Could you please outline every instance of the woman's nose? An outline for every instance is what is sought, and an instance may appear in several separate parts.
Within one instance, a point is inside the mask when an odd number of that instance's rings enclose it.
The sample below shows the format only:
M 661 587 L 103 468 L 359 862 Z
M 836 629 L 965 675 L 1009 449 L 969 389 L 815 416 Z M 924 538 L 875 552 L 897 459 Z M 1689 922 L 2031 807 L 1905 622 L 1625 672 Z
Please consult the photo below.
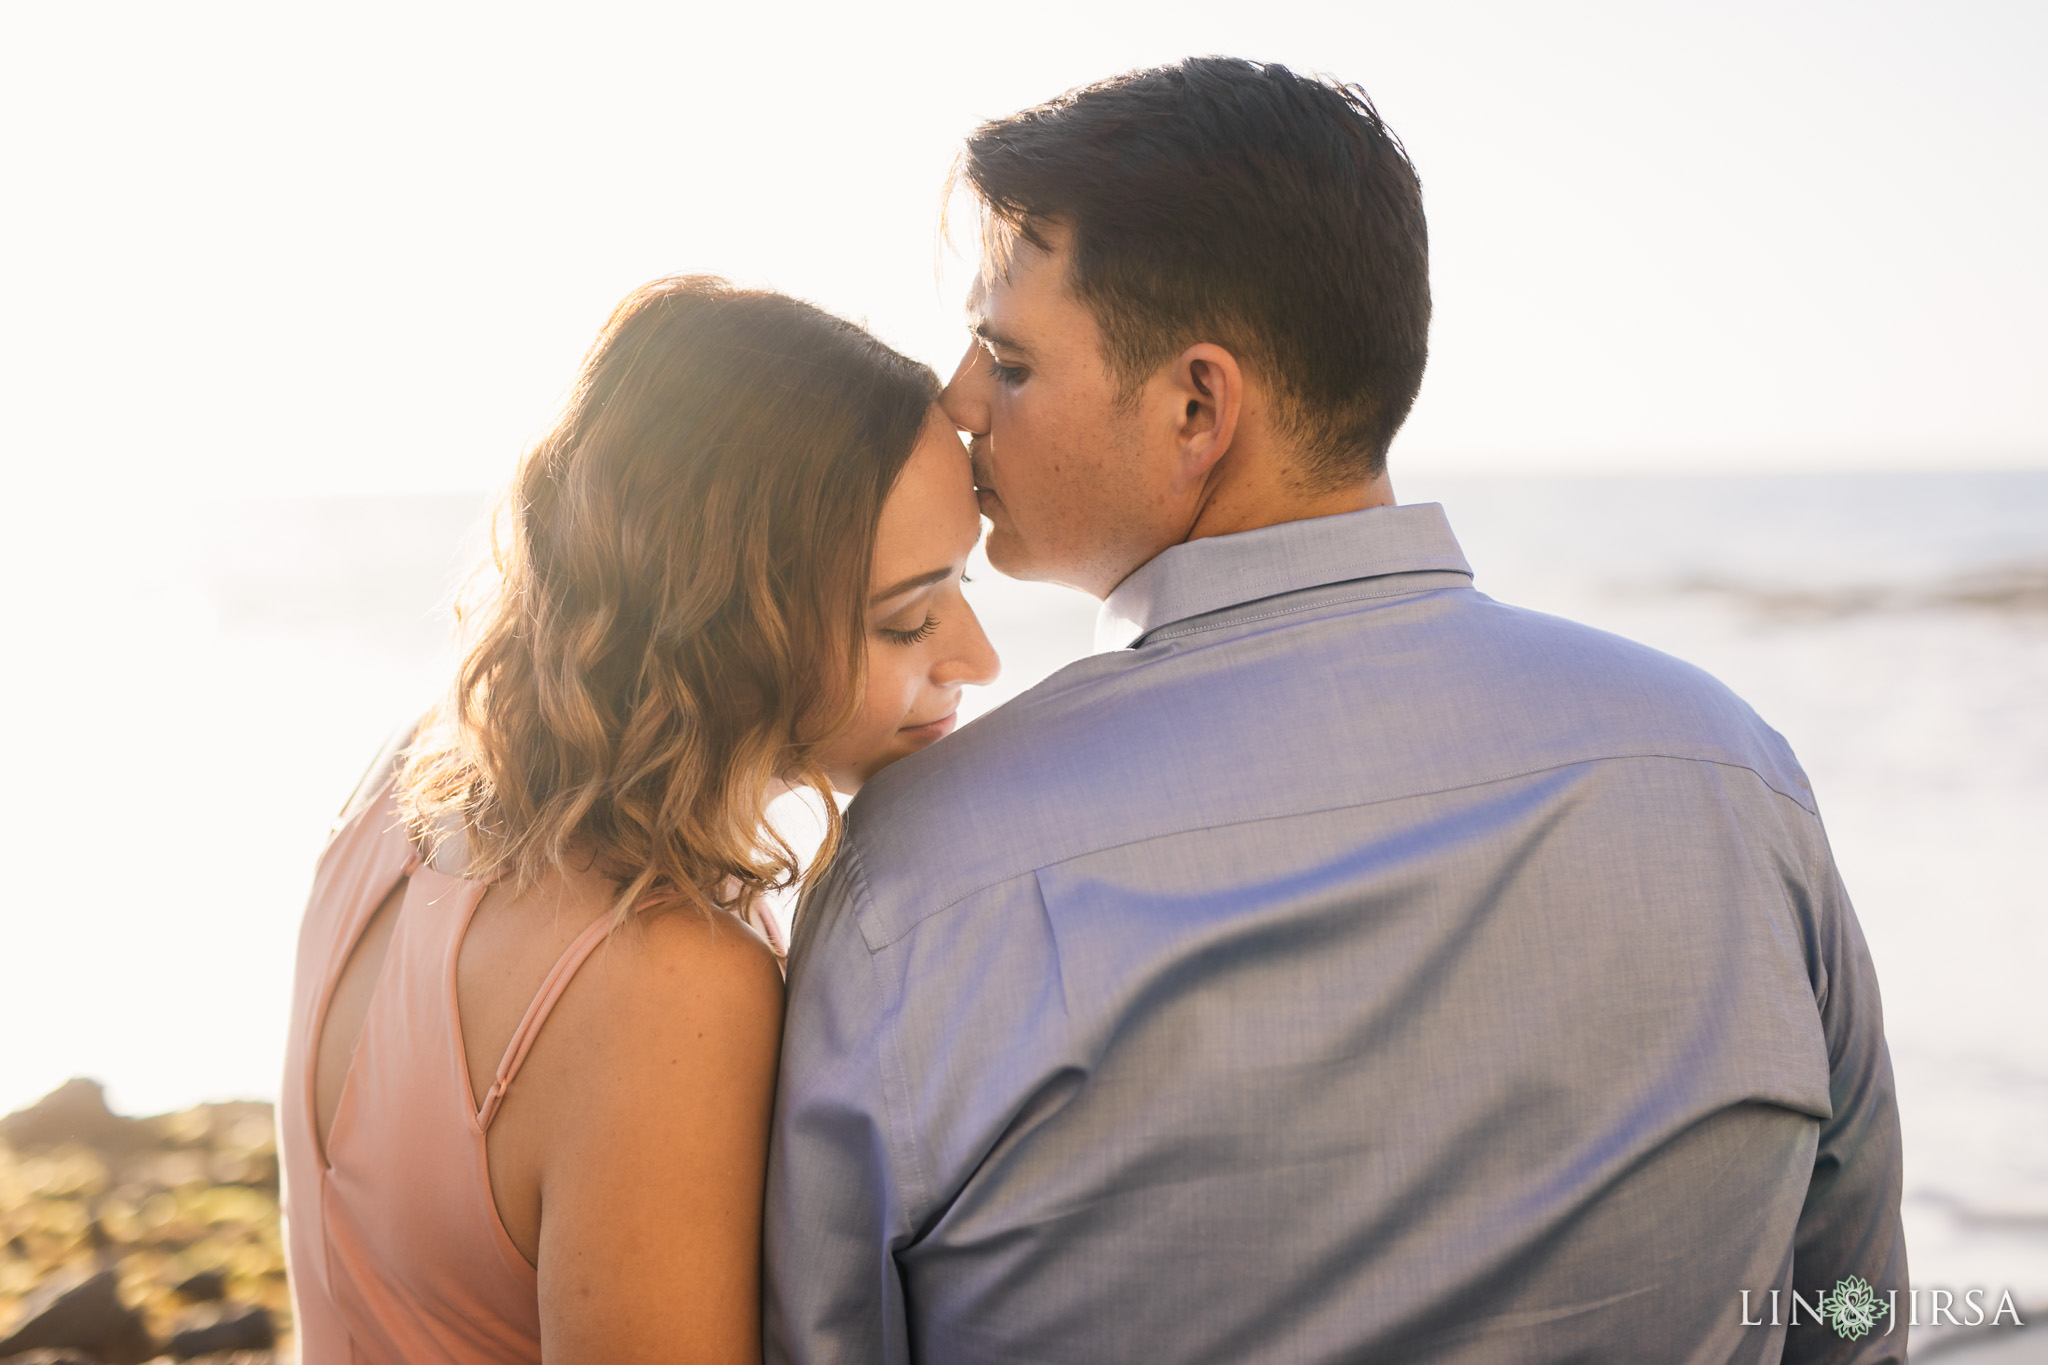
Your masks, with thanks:
M 938 671 L 943 675 L 937 680 L 945 684 L 987 685 L 996 679 L 1000 672 L 1000 659 L 986 635 L 971 606 L 964 602 L 965 622 L 954 647 Z

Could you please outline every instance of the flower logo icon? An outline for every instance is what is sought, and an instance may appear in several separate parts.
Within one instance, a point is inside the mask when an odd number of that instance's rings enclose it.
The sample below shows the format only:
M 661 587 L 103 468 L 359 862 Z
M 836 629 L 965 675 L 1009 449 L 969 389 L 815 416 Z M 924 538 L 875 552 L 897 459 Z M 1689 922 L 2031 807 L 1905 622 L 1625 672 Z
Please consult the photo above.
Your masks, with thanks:
M 1874 1327 L 1880 1310 L 1879 1301 L 1871 1285 L 1859 1276 L 1850 1275 L 1839 1280 L 1832 1292 L 1823 1296 L 1821 1307 L 1827 1321 L 1839 1337 L 1851 1340 L 1859 1339 Z

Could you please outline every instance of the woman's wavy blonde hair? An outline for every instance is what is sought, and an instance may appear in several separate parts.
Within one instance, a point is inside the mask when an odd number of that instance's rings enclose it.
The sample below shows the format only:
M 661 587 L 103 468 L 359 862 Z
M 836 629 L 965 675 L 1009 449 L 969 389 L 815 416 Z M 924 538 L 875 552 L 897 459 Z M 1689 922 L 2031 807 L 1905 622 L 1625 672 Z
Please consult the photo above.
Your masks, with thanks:
M 495 518 L 491 561 L 459 615 L 465 651 L 453 688 L 411 744 L 398 784 L 402 809 L 427 840 L 455 824 L 468 842 L 469 876 L 531 885 L 551 869 L 587 865 L 618 884 L 615 915 L 663 902 L 746 913 L 761 894 L 799 879 L 798 857 L 764 820 L 779 782 L 818 792 L 830 826 L 810 874 L 828 862 L 839 835 L 838 813 L 815 747 L 852 722 L 864 683 L 865 601 L 881 508 L 929 415 L 937 377 L 850 323 L 780 294 L 738 290 L 712 277 L 673 277 L 642 286 L 616 309 L 588 356 L 560 421 L 524 458 Z

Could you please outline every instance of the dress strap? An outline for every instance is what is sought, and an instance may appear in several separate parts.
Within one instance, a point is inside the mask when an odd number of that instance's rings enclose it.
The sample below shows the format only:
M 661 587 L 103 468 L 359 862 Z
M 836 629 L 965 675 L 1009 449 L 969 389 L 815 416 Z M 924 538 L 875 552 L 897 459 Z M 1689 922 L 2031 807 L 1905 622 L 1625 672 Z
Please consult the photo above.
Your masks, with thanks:
M 500 1108 L 506 1092 L 521 1068 L 541 1029 L 556 1003 L 588 956 L 607 938 L 612 927 L 611 915 L 598 918 L 579 935 L 558 959 L 522 1018 L 509 1044 L 478 1115 L 479 1125 L 487 1132 Z
M 748 921 L 767 942 L 777 959 L 786 966 L 788 946 L 774 912 L 758 900 L 748 913 Z

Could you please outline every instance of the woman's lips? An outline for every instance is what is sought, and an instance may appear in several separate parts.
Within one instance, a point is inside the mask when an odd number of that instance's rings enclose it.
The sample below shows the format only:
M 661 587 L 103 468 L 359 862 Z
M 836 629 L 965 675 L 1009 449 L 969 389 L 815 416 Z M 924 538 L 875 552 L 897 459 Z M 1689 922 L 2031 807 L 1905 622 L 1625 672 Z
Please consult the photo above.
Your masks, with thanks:
M 957 709 L 937 719 L 920 725 L 902 727 L 898 732 L 918 742 L 931 742 L 943 737 L 954 729 L 957 723 Z

